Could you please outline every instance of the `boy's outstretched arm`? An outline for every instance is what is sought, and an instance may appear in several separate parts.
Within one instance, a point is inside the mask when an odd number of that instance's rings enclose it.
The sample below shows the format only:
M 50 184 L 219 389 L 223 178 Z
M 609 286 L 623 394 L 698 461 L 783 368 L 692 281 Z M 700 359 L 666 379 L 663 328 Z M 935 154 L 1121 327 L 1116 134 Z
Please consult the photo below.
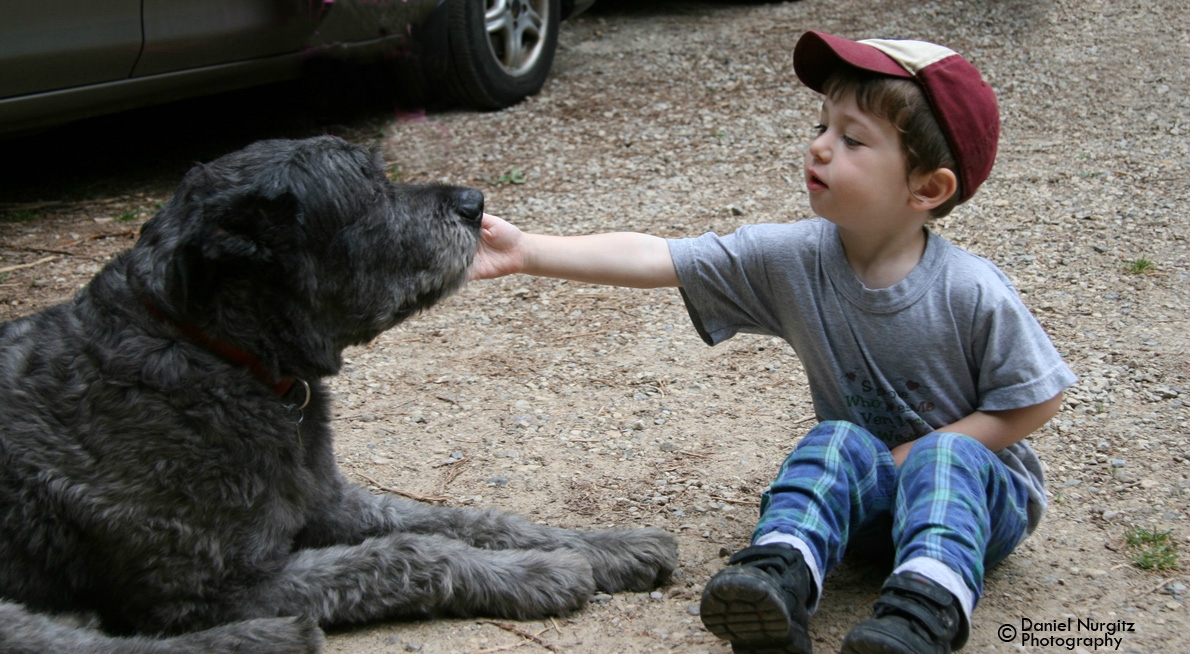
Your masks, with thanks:
M 1023 439 L 1044 425 L 1058 413 L 1064 395 L 1060 393 L 1053 398 L 1038 404 L 1017 409 L 998 411 L 977 411 L 938 430 L 966 435 L 978 440 L 990 450 L 996 452 Z M 913 440 L 898 446 L 891 451 L 895 462 L 898 466 L 904 461 L 913 444 Z
M 470 279 L 485 279 L 516 273 L 558 278 L 597 284 L 642 288 L 680 286 L 666 239 L 644 234 L 627 232 L 565 237 L 525 233 L 498 217 L 486 213 L 483 217 L 480 245 L 470 270 Z

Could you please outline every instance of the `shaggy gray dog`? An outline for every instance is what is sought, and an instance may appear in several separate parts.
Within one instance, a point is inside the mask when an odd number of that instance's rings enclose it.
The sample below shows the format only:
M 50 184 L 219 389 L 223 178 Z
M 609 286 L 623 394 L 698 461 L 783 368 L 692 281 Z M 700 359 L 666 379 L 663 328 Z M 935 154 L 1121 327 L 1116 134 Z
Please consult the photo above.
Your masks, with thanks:
M 677 562 L 675 539 L 658 529 L 582 532 L 542 526 L 496 511 L 438 507 L 371 493 L 344 480 L 334 462 L 327 393 L 318 379 L 338 372 L 343 348 L 368 341 L 461 286 L 477 243 L 484 197 L 470 188 L 393 185 L 376 153 L 332 138 L 263 142 L 190 170 L 173 199 L 144 227 L 139 243 L 109 264 L 70 302 L 0 327 L 0 652 L 313 652 L 321 648 L 323 627 L 400 617 L 488 615 L 524 619 L 567 613 L 583 607 L 593 591 L 646 590 L 665 580 Z M 98 616 L 99 628 L 66 625 L 54 616 L 66 613 Z

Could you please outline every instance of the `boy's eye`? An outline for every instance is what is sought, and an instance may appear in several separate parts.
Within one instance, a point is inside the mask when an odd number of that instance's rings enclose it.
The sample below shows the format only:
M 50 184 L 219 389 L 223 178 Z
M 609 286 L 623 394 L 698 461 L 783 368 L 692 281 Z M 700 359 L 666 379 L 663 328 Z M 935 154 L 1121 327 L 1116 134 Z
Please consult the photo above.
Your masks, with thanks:
M 814 125 L 812 129 L 815 135 L 821 135 L 826 131 L 827 127 L 822 124 Z
M 857 147 L 862 145 L 862 143 L 848 136 L 844 135 L 843 139 L 845 144 L 850 147 Z

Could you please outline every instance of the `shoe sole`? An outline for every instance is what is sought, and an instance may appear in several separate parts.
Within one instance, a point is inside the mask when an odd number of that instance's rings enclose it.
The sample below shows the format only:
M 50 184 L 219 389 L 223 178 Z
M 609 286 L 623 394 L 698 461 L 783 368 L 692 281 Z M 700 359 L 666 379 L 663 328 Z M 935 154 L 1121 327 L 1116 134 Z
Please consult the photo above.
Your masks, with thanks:
M 922 652 L 934 652 L 943 651 L 924 642 L 910 643 L 884 630 L 880 629 L 878 621 L 870 619 L 858 624 L 848 633 L 842 644 L 840 654 L 918 654 Z M 944 652 L 950 652 L 950 648 L 945 648 Z
M 731 643 L 734 654 L 812 654 L 811 640 L 805 627 L 792 620 L 784 606 L 784 599 L 776 593 L 768 576 L 760 571 L 742 566 L 724 568 L 709 581 L 703 593 L 700 608 L 700 616 L 707 629 L 716 636 Z

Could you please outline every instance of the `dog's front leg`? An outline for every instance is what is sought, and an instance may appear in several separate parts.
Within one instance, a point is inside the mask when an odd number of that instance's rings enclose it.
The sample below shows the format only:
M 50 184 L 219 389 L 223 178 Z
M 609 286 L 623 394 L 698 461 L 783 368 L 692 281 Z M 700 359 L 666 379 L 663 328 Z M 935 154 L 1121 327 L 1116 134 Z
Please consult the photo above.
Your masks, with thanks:
M 383 510 L 396 516 L 402 530 L 423 533 L 438 533 L 484 548 L 503 549 L 574 550 L 583 555 L 591 564 L 597 589 L 611 593 L 625 591 L 648 591 L 667 581 L 678 562 L 677 542 L 672 535 L 654 528 L 581 531 L 541 525 L 512 514 L 493 509 L 456 508 L 433 506 L 390 497 L 382 497 L 377 499 Z
M 241 594 L 230 609 L 240 618 L 281 615 L 306 616 L 325 626 L 397 617 L 456 616 L 485 616 L 527 619 L 572 613 L 586 604 L 595 587 L 589 561 L 572 551 L 486 550 L 438 535 L 391 534 L 368 539 L 357 545 L 297 550 L 278 574 Z
M 343 509 L 330 515 L 338 521 L 353 520 L 353 524 L 324 529 L 325 533 L 366 532 L 372 534 L 391 532 L 435 534 L 462 541 L 477 548 L 504 550 L 536 549 L 550 551 L 568 548 L 580 553 L 591 563 L 597 588 L 607 592 L 650 590 L 666 580 L 677 564 L 677 544 L 672 535 L 657 529 L 634 529 L 585 532 L 541 525 L 499 510 L 441 507 L 385 495 L 373 495 L 360 487 L 351 485 L 343 490 Z

